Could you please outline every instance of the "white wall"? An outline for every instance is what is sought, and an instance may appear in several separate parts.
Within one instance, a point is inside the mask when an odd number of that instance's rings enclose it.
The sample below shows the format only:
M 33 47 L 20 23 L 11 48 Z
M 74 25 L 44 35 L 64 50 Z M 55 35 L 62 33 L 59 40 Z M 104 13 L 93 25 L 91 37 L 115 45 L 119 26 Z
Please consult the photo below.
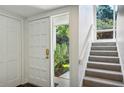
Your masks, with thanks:
M 91 41 L 92 37 L 93 36 L 89 35 L 89 31 L 91 27 L 92 30 L 91 26 L 93 23 L 93 16 L 94 18 L 93 10 L 93 6 L 91 5 L 81 5 L 83 6 L 79 6 L 79 60 L 81 56 L 81 60 L 82 59 L 80 64 L 79 65 L 79 83 L 81 86 L 82 80 L 82 79 L 85 73 L 84 74 L 85 70 L 86 63 L 88 60 L 88 59 L 90 48 L 90 44 L 89 37 Z
M 70 38 L 70 45 L 69 43 L 70 47 L 70 51 L 69 49 L 70 55 L 70 86 L 73 87 L 77 87 L 79 85 L 78 74 L 78 60 L 79 62 L 78 58 L 79 60 L 78 45 L 79 47 L 78 42 L 79 44 L 78 40 L 79 34 L 78 35 L 79 27 L 79 19 L 78 21 L 79 13 L 79 6 L 72 6 L 71 8 L 70 6 L 70 10 L 69 15 L 70 13 L 69 18 L 69 24 Z
M 120 57 L 121 64 L 123 65 L 123 69 L 124 67 L 124 6 L 119 6 L 118 14 L 117 19 L 117 41 L 118 49 Z M 123 72 L 123 74 L 124 74 L 124 73 Z
M 80 6 L 79 9 L 79 56 L 81 54 L 82 46 L 85 46 L 83 45 L 88 34 L 88 31 L 91 25 L 92 23 L 93 25 L 93 6 L 91 5 L 82 5 L 84 6 Z

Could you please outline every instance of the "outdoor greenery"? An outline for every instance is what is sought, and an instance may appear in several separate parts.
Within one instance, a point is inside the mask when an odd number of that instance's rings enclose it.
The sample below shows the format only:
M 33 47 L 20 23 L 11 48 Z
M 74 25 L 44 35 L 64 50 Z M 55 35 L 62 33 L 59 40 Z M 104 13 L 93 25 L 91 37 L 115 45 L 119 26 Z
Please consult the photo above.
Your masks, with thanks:
M 113 29 L 113 20 L 112 19 L 100 20 L 102 19 L 97 19 L 97 30 L 109 29 Z
M 108 19 L 113 19 L 113 10 L 110 5 L 101 5 L 97 6 L 97 19 L 105 20 Z
M 112 29 L 113 27 L 113 12 L 114 12 L 112 8 L 110 7 L 112 6 L 106 5 L 100 5 L 98 6 L 97 7 L 97 29 L 99 30 L 108 29 Z
M 55 52 L 53 53 L 55 53 L 54 56 L 54 66 L 55 70 L 54 68 L 55 72 L 55 76 L 59 76 L 68 71 L 69 69 L 69 25 L 65 24 L 66 25 L 60 25 L 56 26 L 56 43 L 57 43 Z

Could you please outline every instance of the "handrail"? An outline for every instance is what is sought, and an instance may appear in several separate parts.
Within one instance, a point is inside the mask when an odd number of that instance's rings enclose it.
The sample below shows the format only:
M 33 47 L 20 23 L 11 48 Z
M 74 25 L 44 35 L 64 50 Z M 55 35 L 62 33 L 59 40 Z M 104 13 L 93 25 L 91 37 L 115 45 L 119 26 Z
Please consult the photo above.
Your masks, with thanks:
M 90 35 L 93 28 L 94 28 L 93 24 L 91 24 L 89 28 L 87 36 L 86 36 L 84 44 L 81 50 L 81 53 L 79 57 L 79 63 L 82 59 L 82 57 L 84 49 Z
M 81 51 L 79 57 L 79 62 L 78 60 L 79 64 L 78 62 L 79 66 L 79 70 L 80 76 L 79 82 L 80 80 L 80 86 L 82 86 L 82 82 L 84 81 L 82 81 L 85 74 L 86 66 L 87 66 L 88 58 L 90 50 L 91 44 L 93 37 L 92 37 L 95 32 L 91 31 L 94 29 L 95 30 L 94 26 L 93 25 L 92 23 L 89 27 L 87 34 L 84 40 L 85 40 L 82 45 L 81 47 Z

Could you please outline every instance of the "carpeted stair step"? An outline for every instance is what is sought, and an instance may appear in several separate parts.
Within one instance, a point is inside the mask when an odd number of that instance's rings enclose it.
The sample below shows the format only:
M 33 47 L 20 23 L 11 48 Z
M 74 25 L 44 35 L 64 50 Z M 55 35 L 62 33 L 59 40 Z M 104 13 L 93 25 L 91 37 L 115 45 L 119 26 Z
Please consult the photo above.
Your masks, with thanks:
M 117 51 L 117 47 L 115 46 L 93 46 L 92 45 L 91 50 L 99 50 L 110 51 L 110 50 L 113 51 Z
M 87 68 L 85 74 L 85 76 L 95 77 L 105 79 L 113 80 L 122 82 L 123 80 L 123 76 L 121 72 L 111 71 L 106 70 L 96 69 Z
M 93 41 L 92 46 L 116 46 L 116 43 L 114 42 L 94 42 Z
M 90 53 L 90 55 L 99 56 L 118 56 L 118 52 L 116 51 L 106 51 L 96 50 L 92 50 Z
M 102 62 L 117 63 L 119 63 L 119 58 L 118 57 L 108 56 L 90 56 L 89 59 L 89 61 Z
M 84 77 L 83 84 L 84 87 L 124 87 L 124 84 L 121 82 L 110 80 L 98 78 L 92 77 Z
M 91 61 L 87 63 L 87 68 L 92 68 L 99 69 L 108 70 L 121 72 L 121 68 L 120 64 L 114 63 L 109 63 L 105 62 L 107 63 L 103 62 L 93 62 Z

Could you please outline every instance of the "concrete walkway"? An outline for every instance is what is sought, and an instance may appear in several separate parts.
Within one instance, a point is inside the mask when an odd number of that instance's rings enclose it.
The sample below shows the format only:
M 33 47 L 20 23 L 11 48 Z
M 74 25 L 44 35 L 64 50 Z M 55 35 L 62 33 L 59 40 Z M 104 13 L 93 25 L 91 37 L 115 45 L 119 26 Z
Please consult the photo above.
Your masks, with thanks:
M 69 87 L 69 80 L 70 82 L 69 77 L 69 71 L 65 73 L 59 77 L 54 77 L 54 82 L 58 84 L 56 87 Z

